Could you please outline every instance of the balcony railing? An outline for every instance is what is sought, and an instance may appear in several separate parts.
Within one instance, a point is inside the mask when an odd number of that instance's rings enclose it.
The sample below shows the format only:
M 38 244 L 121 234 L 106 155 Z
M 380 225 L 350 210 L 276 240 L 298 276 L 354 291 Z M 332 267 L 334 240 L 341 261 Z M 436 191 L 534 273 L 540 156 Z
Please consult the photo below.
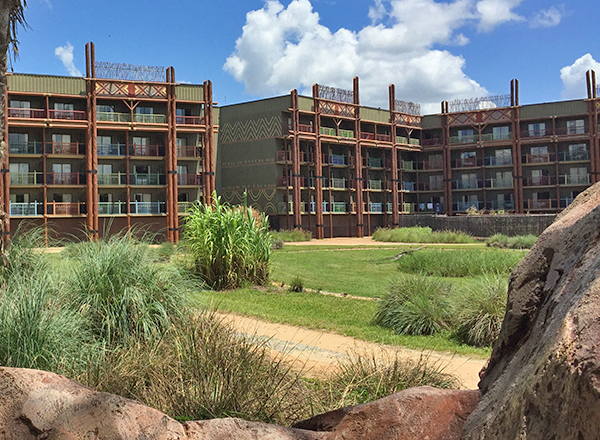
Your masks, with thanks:
M 195 202 L 183 201 L 179 201 L 178 204 L 178 213 L 186 213 L 190 210 L 194 203 Z
M 87 120 L 86 111 L 68 110 L 56 110 L 52 109 L 48 111 L 50 119 L 71 120 Z
M 411 182 L 402 182 L 402 186 L 401 190 L 410 192 L 415 191 L 415 182 L 409 181 Z
M 381 203 L 376 203 L 370 202 L 368 205 L 368 211 L 372 213 L 382 213 L 383 211 L 383 204 Z
M 291 162 L 292 160 L 292 152 L 289 150 L 283 150 L 281 151 L 277 151 L 276 154 L 276 161 L 279 162 Z
M 85 155 L 85 144 L 77 142 L 64 143 L 60 142 L 46 142 L 46 154 L 65 155 Z
M 15 108 L 7 108 L 8 117 L 15 118 L 26 118 L 28 119 L 32 118 L 37 119 L 42 119 L 46 118 L 46 111 L 43 109 L 16 108 Z
M 68 173 L 56 173 L 52 172 L 46 174 L 46 184 L 51 185 L 84 185 L 86 182 L 86 174 L 78 172 Z
M 98 215 L 112 215 L 127 214 L 127 202 L 116 201 L 118 202 L 98 202 Z
M 136 156 L 155 157 L 164 156 L 164 146 L 156 145 L 140 145 L 134 144 L 129 147 L 129 154 L 132 156 Z
M 478 140 L 478 135 L 472 134 L 474 135 L 455 136 L 451 136 L 450 139 L 450 144 L 452 145 L 461 144 L 476 143 Z
M 486 188 L 513 188 L 514 186 L 514 182 L 512 178 L 489 178 L 491 179 L 486 179 L 485 184 Z
M 441 191 L 443 190 L 443 186 L 442 182 L 425 182 L 419 184 L 419 191 Z
M 9 172 L 10 178 L 10 185 L 16 186 L 23 185 L 39 185 L 43 184 L 43 172 Z
M 521 131 L 521 138 L 537 138 L 551 136 L 553 135 L 553 130 L 550 128 L 543 128 L 545 129 L 529 130 L 525 130 Z
M 411 171 L 415 170 L 415 162 L 413 161 L 407 161 L 403 160 L 401 161 L 400 162 L 400 168 L 405 171 Z
M 364 163 L 367 166 L 373 168 L 382 168 L 383 166 L 383 162 L 381 158 L 365 158 Z
M 383 188 L 383 184 L 382 180 L 369 180 L 364 183 L 367 184 L 367 188 L 371 190 L 382 190 Z
M 560 208 L 563 209 L 568 207 L 574 200 L 574 198 L 572 197 L 567 197 L 565 198 L 561 198 L 560 201 Z
M 176 124 L 185 125 L 202 125 L 204 122 L 204 118 L 200 116 L 177 116 L 175 117 L 176 121 Z
M 338 132 L 338 136 L 345 138 L 355 138 L 354 131 L 352 130 L 339 129 Z
M 554 177 L 547 175 L 543 175 L 545 176 L 525 177 L 523 179 L 523 186 L 542 186 L 555 185 L 556 180 Z
M 482 134 L 481 137 L 482 141 L 494 141 L 511 140 L 512 138 L 512 133 L 508 132 L 510 133 L 490 133 Z
M 303 124 L 299 124 L 299 131 L 302 132 L 310 133 L 314 133 L 314 127 L 311 125 Z
M 360 134 L 361 139 L 372 140 L 376 139 L 375 138 L 375 134 L 374 133 L 366 132 L 361 132 L 361 136 Z
M 34 202 L 24 203 L 10 203 L 10 207 L 9 211 L 11 216 L 39 216 L 43 215 L 43 203 L 35 201 Z
M 375 134 L 375 139 L 378 141 L 386 142 L 390 142 L 391 140 L 391 136 L 388 134 L 383 134 L 377 133 L 379 134 Z
M 564 162 L 581 161 L 585 161 L 589 160 L 590 156 L 588 151 L 583 151 L 571 153 L 562 151 L 558 153 L 558 160 Z
M 195 158 L 202 157 L 202 147 L 200 146 L 177 146 L 177 157 L 191 157 Z
M 576 175 L 566 174 L 564 175 L 559 175 L 559 184 L 564 185 L 590 185 L 591 183 L 590 174 L 582 174 Z
M 334 165 L 340 165 L 342 166 L 347 165 L 346 159 L 346 155 L 338 155 L 333 154 L 329 155 L 329 164 Z
M 177 177 L 178 185 L 187 185 L 194 186 L 201 185 L 202 183 L 202 178 L 201 174 L 177 174 Z
M 331 188 L 340 189 L 347 189 L 348 187 L 348 183 L 347 179 L 343 178 L 331 178 Z
M 159 201 L 149 202 L 145 202 L 131 201 L 130 204 L 130 214 L 162 214 L 166 213 L 166 206 L 165 202 Z
M 486 166 L 510 166 L 513 164 L 512 161 L 512 157 L 506 157 L 486 156 L 484 162 Z
M 336 131 L 334 128 L 324 127 L 320 127 L 320 134 L 323 135 L 332 136 L 336 136 Z
M 478 179 L 472 179 L 468 180 L 456 180 L 452 182 L 452 187 L 453 189 L 462 190 L 477 189 L 482 187 L 482 181 Z
M 555 134 L 559 136 L 568 135 L 581 135 L 589 133 L 588 127 L 560 127 L 555 129 Z
M 493 200 L 491 201 L 487 201 L 484 207 L 488 210 L 514 210 L 514 201 L 510 200 L 508 201 L 498 202 L 497 200 Z
M 127 148 L 125 144 L 118 143 L 114 144 L 102 144 L 97 146 L 97 152 L 98 156 L 125 156 Z
M 475 158 L 459 158 L 461 159 L 457 159 L 452 162 L 452 167 L 455 168 L 459 168 L 476 167 L 481 166 L 482 162 L 481 163 L 481 159 Z
M 331 212 L 338 213 L 343 213 L 347 212 L 346 203 L 347 202 L 333 202 L 331 203 L 332 207 Z
M 525 210 L 551 209 L 557 209 L 557 199 L 529 199 L 525 201 Z
M 96 118 L 98 122 L 131 122 L 131 113 L 103 112 L 96 112 Z
M 523 163 L 531 164 L 556 162 L 556 153 L 543 153 L 541 154 L 527 154 L 522 157 Z
M 475 209 L 479 210 L 484 209 L 484 205 L 483 201 L 470 201 L 468 202 L 455 202 L 453 203 L 453 207 L 454 211 L 459 212 L 464 212 L 470 209 Z
M 402 203 L 404 204 L 400 204 L 399 208 L 401 213 L 411 213 L 415 212 L 416 208 L 416 207 L 414 204 L 410 203 Z
M 419 162 L 418 165 L 418 169 L 421 170 L 441 170 L 443 166 L 442 167 L 442 162 L 441 160 L 439 161 L 427 161 Z
M 85 203 L 81 202 L 72 203 L 58 202 L 48 202 L 46 206 L 47 206 L 47 215 L 70 215 L 72 216 L 77 215 L 81 215 L 86 213 L 86 208 Z
M 109 185 L 127 185 L 127 173 L 117 172 L 119 173 L 100 173 L 96 176 L 98 176 L 98 185 L 102 186 Z
M 425 139 L 422 141 L 422 145 L 425 146 L 437 146 L 442 145 L 443 141 L 442 138 L 438 138 L 440 137 L 436 138 Z
M 43 154 L 43 146 L 42 142 L 34 141 L 27 142 L 9 142 L 9 155 L 20 154 L 39 155 Z
M 131 173 L 129 179 L 130 185 L 165 185 L 165 175 L 158 173 Z
M 133 118 L 133 122 L 151 124 L 166 124 L 166 115 L 160 114 L 148 114 L 134 113 Z

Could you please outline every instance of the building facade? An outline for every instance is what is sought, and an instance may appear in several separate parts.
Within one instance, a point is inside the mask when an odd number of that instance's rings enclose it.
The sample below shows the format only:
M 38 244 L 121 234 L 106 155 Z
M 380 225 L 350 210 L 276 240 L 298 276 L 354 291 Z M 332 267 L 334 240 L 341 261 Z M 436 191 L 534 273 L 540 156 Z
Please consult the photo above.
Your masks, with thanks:
M 2 192 L 9 223 L 6 230 L 13 233 L 24 220 L 64 237 L 71 235 L 89 235 L 93 240 L 106 233 L 139 226 L 143 229 L 162 234 L 170 241 L 178 241 L 180 219 L 192 202 L 206 199 L 215 189 L 213 133 L 218 129 L 213 118 L 212 85 L 208 80 L 201 85 L 177 84 L 173 67 L 164 69 L 96 62 L 93 42 L 86 45 L 86 78 L 9 74 L 6 103 L 7 155 L 3 168 Z
M 301 227 L 311 231 L 316 238 L 369 235 L 378 227 L 393 227 L 399 224 L 399 216 L 419 212 L 451 215 L 482 212 L 513 213 L 555 213 L 567 207 L 578 193 L 599 179 L 600 157 L 598 114 L 600 106 L 594 72 L 587 72 L 588 99 L 520 106 L 518 81 L 512 80 L 510 95 L 442 103 L 440 114 L 421 116 L 418 105 L 396 100 L 394 86 L 389 87 L 389 111 L 360 106 L 358 78 L 349 91 L 314 85 L 311 97 L 299 96 L 295 90 L 289 95 L 220 108 L 220 135 L 218 145 L 219 193 L 230 203 L 240 203 L 245 199 L 270 215 L 272 226 L 285 229 Z

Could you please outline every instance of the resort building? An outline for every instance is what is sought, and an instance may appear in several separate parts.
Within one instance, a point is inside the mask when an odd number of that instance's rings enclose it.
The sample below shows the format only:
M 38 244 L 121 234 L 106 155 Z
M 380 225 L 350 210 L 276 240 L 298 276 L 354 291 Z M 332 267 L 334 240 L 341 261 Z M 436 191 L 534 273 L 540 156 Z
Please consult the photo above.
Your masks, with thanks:
M 209 80 L 199 85 L 176 84 L 174 68 L 160 68 L 96 62 L 93 42 L 86 45 L 86 78 L 17 74 L 9 74 L 6 104 L 7 156 L 2 167 L 2 194 L 12 234 L 25 219 L 63 237 L 88 234 L 94 239 L 106 232 L 114 232 L 137 226 L 162 234 L 170 241 L 177 242 L 180 218 L 194 201 L 210 196 L 215 188 L 213 133 L 218 129 L 213 118 L 212 86 Z
M 389 87 L 389 111 L 360 105 L 358 78 L 349 91 L 314 85 L 311 97 L 301 96 L 295 90 L 288 95 L 220 108 L 217 189 L 226 201 L 239 204 L 245 199 L 268 214 L 274 228 L 302 228 L 312 231 L 316 238 L 369 235 L 378 227 L 399 225 L 400 216 L 419 212 L 450 215 L 489 211 L 500 213 L 556 213 L 569 205 L 577 194 L 600 178 L 600 153 L 598 117 L 600 107 L 594 71 L 587 74 L 588 99 L 520 106 L 518 81 L 512 80 L 509 95 L 441 103 L 440 114 L 421 116 L 419 105 L 396 100 L 394 86 Z

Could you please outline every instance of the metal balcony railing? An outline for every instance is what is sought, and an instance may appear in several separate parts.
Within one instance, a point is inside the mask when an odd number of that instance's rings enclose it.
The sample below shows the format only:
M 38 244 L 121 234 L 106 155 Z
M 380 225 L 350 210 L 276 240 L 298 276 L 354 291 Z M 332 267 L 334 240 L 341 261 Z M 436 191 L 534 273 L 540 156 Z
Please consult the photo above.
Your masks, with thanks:
M 85 185 L 86 181 L 86 177 L 85 173 L 76 172 L 70 173 L 56 173 L 52 172 L 46 174 L 46 184 L 51 185 Z
M 355 138 L 354 131 L 352 130 L 339 129 L 338 132 L 338 136 L 342 137 L 343 138 Z
M 129 154 L 132 156 L 136 156 L 155 157 L 164 156 L 164 146 L 158 145 L 140 145 L 134 144 L 129 146 Z
M 478 135 L 472 134 L 474 135 L 455 136 L 451 136 L 450 139 L 450 144 L 452 145 L 461 144 L 476 143 L 478 140 Z
M 414 204 L 408 203 L 402 203 L 404 204 L 400 204 L 399 208 L 401 213 L 412 213 L 416 211 L 416 207 Z
M 166 115 L 162 114 L 148 114 L 134 113 L 133 118 L 133 122 L 151 124 L 166 124 Z
M 591 181 L 590 174 L 582 174 L 576 175 L 566 174 L 564 175 L 559 175 L 559 184 L 564 185 L 590 185 Z
M 50 119 L 71 120 L 86 120 L 87 116 L 85 111 L 69 110 L 54 110 L 52 109 L 48 111 Z
M 65 155 L 85 155 L 85 143 L 73 142 L 68 143 L 60 142 L 46 142 L 46 154 Z
M 512 138 L 512 133 L 508 132 L 510 133 L 490 133 L 482 134 L 481 137 L 482 141 L 486 142 L 489 141 L 494 141 L 511 140 Z
M 404 181 L 403 183 L 402 181 L 402 186 L 401 190 L 410 192 L 415 191 L 415 182 L 409 181 L 411 182 L 408 182 Z
M 97 152 L 98 156 L 125 156 L 127 149 L 125 144 L 118 143 L 114 144 L 102 144 L 97 146 Z
M 336 132 L 334 128 L 324 127 L 320 127 L 320 134 L 323 135 L 332 136 L 336 136 Z
M 376 139 L 375 138 L 375 134 L 374 133 L 366 132 L 361 132 L 361 136 L 360 134 L 361 139 L 372 140 Z
M 481 166 L 482 163 L 480 159 L 476 158 L 459 158 L 461 159 L 457 159 L 452 162 L 452 167 L 455 168 L 459 168 L 476 167 Z
M 512 157 L 503 157 L 487 156 L 484 160 L 485 166 L 510 166 L 514 163 L 512 161 Z
M 489 178 L 491 179 L 486 179 L 485 184 L 486 188 L 513 188 L 514 186 L 514 182 L 512 178 L 496 179 L 498 178 Z
M 96 118 L 98 122 L 131 122 L 131 113 L 103 112 L 96 112 Z
M 545 129 L 529 130 L 525 130 L 521 131 L 521 138 L 538 138 L 542 137 L 551 136 L 553 135 L 553 130 L 550 128 L 543 128 Z
M 365 158 L 364 163 L 367 166 L 373 168 L 382 168 L 383 166 L 383 162 L 381 158 L 373 158 L 369 157 L 371 158 Z
M 20 154 L 39 155 L 43 154 L 43 146 L 42 142 L 34 141 L 27 142 L 9 142 L 9 155 Z
M 523 186 L 544 186 L 555 185 L 556 180 L 553 176 L 543 175 L 545 176 L 527 177 L 523 177 Z
M 333 154 L 329 155 L 329 164 L 334 165 L 347 165 L 346 159 L 346 155 L 338 155 Z
M 454 211 L 459 212 L 464 212 L 470 209 L 474 208 L 478 210 L 483 209 L 484 205 L 483 201 L 471 201 L 469 202 L 455 202 L 453 203 L 453 207 Z
M 165 185 L 165 175 L 160 173 L 132 173 L 129 177 L 129 181 L 130 185 L 151 185 L 149 186 L 158 185 Z
M 588 127 L 560 127 L 555 129 L 555 134 L 559 136 L 568 135 L 581 135 L 589 133 Z
M 299 131 L 302 132 L 310 133 L 314 133 L 314 127 L 311 125 L 303 124 L 299 124 Z
M 523 155 L 522 159 L 523 163 L 531 164 L 556 162 L 556 153 L 543 153 L 541 154 L 529 154 Z
M 589 160 L 590 156 L 588 151 L 583 151 L 571 153 L 562 151 L 558 153 L 558 160 L 563 162 L 580 161 L 585 161 Z
M 42 172 L 9 172 L 10 180 L 10 185 L 14 186 L 25 185 L 41 185 L 44 181 Z
M 98 215 L 114 215 L 127 214 L 127 202 L 118 201 L 116 202 L 98 202 Z
M 145 202 L 131 201 L 130 204 L 130 214 L 162 214 L 166 213 L 166 206 L 165 202 L 159 201 L 149 202 Z
M 201 174 L 177 174 L 177 177 L 178 185 L 184 185 L 197 186 L 202 184 L 202 178 Z
M 118 172 L 116 173 L 98 173 L 98 185 L 102 186 L 109 185 L 127 185 L 127 174 L 122 172 Z
M 382 134 L 378 133 L 375 136 L 376 141 L 389 142 L 391 141 L 391 136 L 388 134 Z
M 176 124 L 181 125 L 202 125 L 204 122 L 204 118 L 200 116 L 175 116 Z
M 39 216 L 43 215 L 43 203 L 35 201 L 34 202 L 22 203 L 14 203 L 10 202 L 10 209 L 9 207 L 10 216 Z
M 557 199 L 529 199 L 525 201 L 525 210 L 550 209 L 557 209 Z
M 185 201 L 182 201 L 178 202 L 178 213 L 186 213 L 190 210 L 194 203 L 194 202 Z
M 383 188 L 383 184 L 382 180 L 368 180 L 368 181 L 364 183 L 368 184 L 367 187 L 367 188 L 371 190 L 382 190 Z
M 347 189 L 348 187 L 348 183 L 347 179 L 343 178 L 331 178 L 331 188 L 340 189 Z
M 452 183 L 452 188 L 458 190 L 462 190 L 477 189 L 482 187 L 482 180 L 478 179 L 471 179 L 467 180 L 454 180 Z
M 368 205 L 368 211 L 372 213 L 382 213 L 383 211 L 383 204 L 381 203 L 376 203 L 370 202 Z
M 17 108 L 7 108 L 8 118 L 24 118 L 28 119 L 32 118 L 37 119 L 42 119 L 46 118 L 46 111 L 43 109 L 18 108 Z
M 177 146 L 177 157 L 188 157 L 197 158 L 202 157 L 202 146 Z
M 485 205 L 486 209 L 489 210 L 514 210 L 514 201 L 510 201 L 498 202 L 497 200 L 493 200 L 491 201 L 487 201 Z
M 442 182 L 425 182 L 419 184 L 419 191 L 441 191 L 443 190 L 443 186 Z
M 332 207 L 332 212 L 337 213 L 346 213 L 347 211 L 346 206 L 346 202 L 333 202 L 331 203 Z
M 49 202 L 46 204 L 47 208 L 47 215 L 72 215 L 70 216 L 78 215 L 86 214 L 85 203 L 81 202 L 70 203 L 62 202 Z
M 415 170 L 415 162 L 413 161 L 407 161 L 403 160 L 401 161 L 400 162 L 400 168 L 405 171 L 411 171 Z

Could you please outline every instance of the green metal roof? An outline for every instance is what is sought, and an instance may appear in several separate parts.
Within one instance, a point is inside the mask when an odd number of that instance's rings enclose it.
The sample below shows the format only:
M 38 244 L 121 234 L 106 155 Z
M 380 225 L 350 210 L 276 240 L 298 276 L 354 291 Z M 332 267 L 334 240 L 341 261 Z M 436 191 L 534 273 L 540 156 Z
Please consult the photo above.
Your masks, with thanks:
M 545 118 L 555 116 L 566 116 L 582 114 L 587 114 L 588 110 L 587 102 L 583 100 L 575 100 L 571 101 L 567 101 L 526 105 L 521 107 L 520 114 L 521 119 Z
M 11 92 L 30 92 L 35 93 L 80 95 L 85 96 L 86 92 L 86 83 L 84 79 L 79 77 L 71 77 L 27 74 L 10 74 L 7 76 L 8 90 Z

